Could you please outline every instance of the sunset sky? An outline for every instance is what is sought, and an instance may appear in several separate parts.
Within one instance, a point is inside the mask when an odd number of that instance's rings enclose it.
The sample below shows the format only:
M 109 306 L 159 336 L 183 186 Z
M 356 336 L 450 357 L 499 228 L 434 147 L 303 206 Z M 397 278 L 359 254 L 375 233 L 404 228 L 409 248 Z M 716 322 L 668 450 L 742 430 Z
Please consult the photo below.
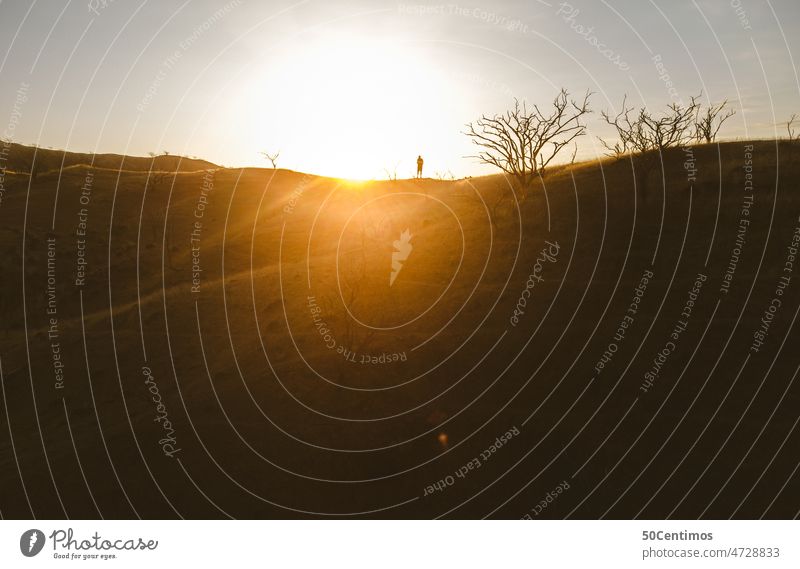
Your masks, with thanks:
M 626 92 L 632 102 L 656 108 L 701 92 L 705 101 L 730 100 L 737 113 L 721 132 L 725 138 L 783 136 L 787 117 L 800 110 L 800 84 L 798 80 L 800 7 L 796 0 L 574 1 L 570 4 L 529 0 L 431 4 L 366 0 L 336 1 L 171 0 L 151 1 L 95 0 L 34 2 L 5 0 L 0 3 L 0 134 L 17 114 L 14 141 L 85 152 L 108 152 L 143 155 L 151 151 L 198 156 L 226 166 L 266 166 L 258 151 L 281 151 L 279 166 L 319 174 L 353 178 L 384 178 L 386 168 L 410 178 L 418 153 L 426 159 L 426 174 L 475 175 L 492 171 L 465 157 L 472 153 L 462 125 L 484 113 L 503 112 L 516 97 L 546 106 L 562 85 L 577 95 L 589 88 L 594 91 L 593 108 L 615 110 Z M 580 139 L 580 158 L 603 153 L 596 137 L 610 134 L 597 113 L 590 118 L 590 135 Z M 23 86 L 26 102 L 17 94 Z

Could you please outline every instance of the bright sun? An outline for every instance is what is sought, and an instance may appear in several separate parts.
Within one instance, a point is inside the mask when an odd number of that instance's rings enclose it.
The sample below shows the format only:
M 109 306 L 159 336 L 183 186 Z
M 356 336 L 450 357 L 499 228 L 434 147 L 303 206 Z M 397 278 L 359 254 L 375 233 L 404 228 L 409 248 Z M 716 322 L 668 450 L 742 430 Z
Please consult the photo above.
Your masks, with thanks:
M 235 105 L 234 124 L 245 131 L 243 138 L 253 150 L 282 151 L 279 166 L 319 174 L 351 179 L 385 178 L 388 170 L 402 177 L 411 176 L 416 154 L 445 153 L 446 140 L 432 139 L 433 133 L 449 131 L 458 120 L 454 116 L 454 101 L 448 81 L 431 56 L 415 44 L 339 37 L 295 44 L 276 53 L 252 78 Z

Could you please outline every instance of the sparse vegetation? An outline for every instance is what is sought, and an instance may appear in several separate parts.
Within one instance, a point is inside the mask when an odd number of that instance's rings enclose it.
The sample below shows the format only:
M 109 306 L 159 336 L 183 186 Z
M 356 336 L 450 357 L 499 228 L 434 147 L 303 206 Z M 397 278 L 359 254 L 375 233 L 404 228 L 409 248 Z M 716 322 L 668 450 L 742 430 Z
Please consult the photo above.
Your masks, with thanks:
M 728 101 L 726 100 L 721 103 L 716 105 L 713 104 L 702 110 L 698 106 L 698 111 L 695 123 L 695 141 L 709 143 L 714 141 L 723 123 L 735 114 L 735 110 L 727 107 Z
M 696 98 L 692 97 L 688 105 L 683 105 L 676 103 L 669 104 L 666 111 L 658 117 L 643 107 L 638 110 L 627 106 L 627 98 L 623 99 L 621 111 L 613 117 L 605 111 L 601 111 L 602 118 L 617 130 L 618 140 L 613 145 L 605 140 L 600 139 L 611 155 L 618 156 L 634 152 L 645 153 L 652 150 L 664 151 L 669 148 L 686 144 L 692 139 L 691 129 L 699 106 Z
M 280 155 L 280 150 L 276 153 L 270 153 L 262 150 L 261 155 L 266 159 L 272 164 L 273 169 L 277 169 L 277 162 Z
M 794 123 L 797 119 L 797 114 L 793 113 L 787 123 L 787 129 L 789 142 L 790 141 L 798 140 L 800 137 L 800 135 L 797 135 L 793 126 Z
M 613 144 L 601 138 L 601 142 L 606 148 L 610 156 L 619 157 L 636 153 L 640 154 L 635 164 L 636 170 L 636 188 L 642 195 L 646 195 L 649 176 L 656 165 L 660 162 L 662 153 L 671 148 L 687 145 L 693 138 L 693 129 L 699 106 L 696 97 L 692 97 L 688 104 L 671 103 L 667 106 L 666 111 L 657 116 L 644 107 L 637 109 L 627 106 L 627 97 L 624 97 L 621 109 L 618 114 L 612 117 L 608 112 L 602 111 L 601 116 L 607 123 L 615 128 L 618 138 Z
M 497 167 L 512 178 L 520 195 L 520 201 L 524 200 L 534 178 L 543 175 L 546 168 L 565 146 L 586 133 L 585 116 L 591 112 L 589 106 L 590 92 L 579 102 L 570 99 L 567 89 L 562 89 L 552 102 L 552 109 L 545 113 L 536 104 L 530 110 L 526 103 L 515 99 L 514 108 L 502 114 L 492 116 L 484 115 L 474 123 L 468 124 L 466 133 L 479 148 L 479 153 L 475 156 L 480 162 Z
M 384 168 L 384 171 L 387 177 L 387 180 L 392 181 L 396 181 L 397 179 L 397 169 L 399 165 L 399 162 L 395 164 L 393 168 Z

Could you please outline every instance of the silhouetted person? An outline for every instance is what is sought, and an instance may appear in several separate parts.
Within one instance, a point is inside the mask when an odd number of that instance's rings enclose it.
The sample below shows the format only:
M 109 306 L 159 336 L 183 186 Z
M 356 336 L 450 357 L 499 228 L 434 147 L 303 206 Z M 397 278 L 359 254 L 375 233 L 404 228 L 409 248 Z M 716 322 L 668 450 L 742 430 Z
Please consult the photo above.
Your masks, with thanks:
M 416 177 L 418 178 L 422 178 L 422 174 L 423 164 L 424 162 L 422 157 L 418 155 L 417 162 L 417 173 Z

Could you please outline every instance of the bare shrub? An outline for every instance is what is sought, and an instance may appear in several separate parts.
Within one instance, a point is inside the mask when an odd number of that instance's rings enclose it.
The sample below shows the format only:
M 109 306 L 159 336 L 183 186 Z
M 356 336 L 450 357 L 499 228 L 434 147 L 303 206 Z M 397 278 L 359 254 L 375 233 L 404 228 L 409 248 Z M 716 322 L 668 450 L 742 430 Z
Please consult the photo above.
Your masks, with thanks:
M 605 111 L 600 112 L 602 117 L 609 125 L 614 127 L 617 133 L 617 139 L 613 144 L 601 138 L 601 143 L 606 147 L 608 155 L 618 157 L 634 154 L 640 154 L 635 164 L 636 170 L 635 176 L 637 189 L 642 195 L 646 195 L 649 176 L 651 172 L 660 161 L 663 153 L 669 149 L 686 145 L 693 139 L 693 129 L 699 105 L 696 97 L 692 97 L 688 104 L 670 103 L 662 114 L 657 115 L 643 107 L 637 110 L 627 105 L 627 97 L 624 97 L 620 112 L 613 117 Z
M 716 105 L 712 105 L 702 110 L 699 107 L 694 127 L 695 131 L 694 137 L 697 142 L 703 142 L 710 143 L 714 141 L 723 123 L 735 114 L 735 110 L 730 108 L 726 109 L 728 101 L 726 100 L 721 103 Z
M 554 99 L 549 112 L 544 112 L 536 104 L 530 110 L 526 103 L 515 100 L 514 108 L 502 114 L 492 116 L 484 115 L 473 123 L 469 123 L 465 132 L 480 149 L 478 154 L 472 157 L 483 163 L 497 167 L 512 178 L 520 195 L 520 201 L 524 200 L 534 178 L 543 175 L 546 168 L 564 147 L 572 143 L 576 138 L 585 134 L 587 128 L 582 119 L 590 112 L 589 101 L 591 94 L 588 90 L 581 103 L 570 99 L 567 89 L 562 89 Z

